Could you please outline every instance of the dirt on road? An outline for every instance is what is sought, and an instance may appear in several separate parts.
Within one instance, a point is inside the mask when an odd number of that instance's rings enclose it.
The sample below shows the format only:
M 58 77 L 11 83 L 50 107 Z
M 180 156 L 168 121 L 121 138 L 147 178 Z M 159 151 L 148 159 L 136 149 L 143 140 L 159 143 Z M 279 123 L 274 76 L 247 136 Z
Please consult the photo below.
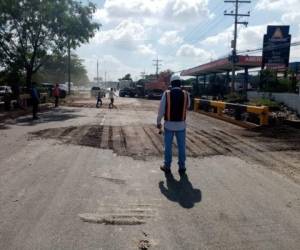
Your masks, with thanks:
M 190 111 L 188 118 L 187 141 L 187 156 L 192 157 L 206 157 L 218 155 L 232 156 L 236 156 L 251 163 L 259 164 L 283 174 L 291 178 L 296 182 L 300 182 L 300 130 L 284 125 L 269 127 L 250 129 L 243 129 Z M 74 126 L 55 128 L 50 128 L 32 133 L 33 138 L 49 138 L 58 140 L 64 143 L 112 150 L 117 154 L 121 156 L 129 156 L 135 159 L 145 160 L 150 156 L 162 157 L 163 153 L 163 136 L 159 134 L 154 123 L 145 122 L 144 118 L 150 111 L 152 116 L 157 111 L 158 101 L 153 101 L 149 102 L 141 99 L 136 102 L 132 102 L 132 99 L 124 99 L 115 109 L 111 110 L 105 104 L 100 110 L 96 117 L 101 120 L 100 124 L 90 124 L 79 126 Z M 84 102 L 75 102 L 67 106 L 90 108 L 94 108 L 94 103 L 88 100 Z M 206 122 L 211 122 L 215 126 L 207 126 Z M 174 155 L 178 155 L 174 147 Z M 176 139 L 173 144 L 176 146 Z

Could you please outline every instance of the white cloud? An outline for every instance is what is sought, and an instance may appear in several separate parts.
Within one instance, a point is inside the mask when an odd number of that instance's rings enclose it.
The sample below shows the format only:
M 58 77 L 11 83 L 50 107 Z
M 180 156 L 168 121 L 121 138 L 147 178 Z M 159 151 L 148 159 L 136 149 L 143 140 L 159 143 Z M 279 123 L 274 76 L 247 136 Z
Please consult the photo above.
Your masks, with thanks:
M 213 16 L 208 9 L 208 0 L 138 0 L 106 0 L 103 7 L 96 12 L 95 18 L 101 22 L 104 20 L 104 22 L 108 20 L 121 20 L 125 18 L 141 18 L 144 23 L 155 25 L 159 25 L 160 22 L 156 20 L 163 20 L 165 24 L 171 22 L 176 23 L 187 24 L 195 21 L 204 20 Z
M 296 12 L 291 12 L 283 14 L 282 18 L 281 18 L 284 23 L 289 24 L 299 24 L 300 22 L 300 12 L 298 11 L 294 11 Z M 300 6 L 299 7 L 300 9 Z
M 97 9 L 93 16 L 94 19 L 101 22 L 102 24 L 104 23 L 108 23 L 109 21 L 108 15 L 107 11 L 106 11 L 103 9 Z
M 137 52 L 142 55 L 145 56 L 151 56 L 156 55 L 156 52 L 153 47 L 152 44 L 148 44 L 148 45 L 143 44 L 138 46 L 138 50 Z
M 168 20 L 170 20 L 176 22 L 185 23 L 189 23 L 197 20 L 199 23 L 199 20 L 204 20 L 207 18 L 211 17 L 211 15 L 207 5 L 208 5 L 208 1 L 206 0 L 169 0 L 164 2 L 166 2 L 164 13 L 164 17 Z
M 263 45 L 263 37 L 266 32 L 267 26 L 268 25 L 258 25 L 256 26 L 244 27 L 240 30 L 239 34 L 238 45 L 237 45 L 239 50 L 243 50 L 261 48 Z
M 95 56 L 84 58 L 84 64 L 89 71 L 89 78 L 92 79 L 96 76 L 96 71 L 97 59 L 99 63 L 99 75 L 104 78 L 105 73 L 105 71 L 107 76 L 107 80 L 117 80 L 122 77 L 126 74 L 129 73 L 133 76 L 135 76 L 139 75 L 140 70 L 136 68 L 131 67 L 124 63 L 114 56 L 110 54 L 109 54 L 104 55 L 99 57 Z
M 160 0 L 145 1 L 143 0 L 106 0 L 103 7 L 103 11 L 108 13 L 106 14 L 108 14 L 110 18 L 126 18 L 135 16 L 149 16 L 158 13 L 158 12 L 160 8 Z
M 139 44 L 145 40 L 146 34 L 144 27 L 140 24 L 136 22 L 126 19 L 128 20 L 124 20 L 118 25 L 113 29 L 105 31 L 99 31 L 93 39 L 92 42 L 98 44 L 105 44 L 103 43 L 109 44 L 118 48 L 133 50 L 137 48 L 138 44 Z
M 176 54 L 177 57 L 194 58 L 200 59 L 201 61 L 205 61 L 210 59 L 212 57 L 212 53 L 209 52 L 203 49 L 190 44 L 183 44 L 178 50 Z
M 238 32 L 238 39 L 237 46 L 238 50 L 241 50 L 254 49 L 262 47 L 263 43 L 263 37 L 266 32 L 267 27 L 267 23 L 266 25 L 260 25 L 245 27 L 240 27 L 239 31 Z M 230 46 L 230 42 L 233 38 L 233 27 L 231 27 L 215 35 L 207 38 L 200 42 L 201 45 L 208 46 L 218 46 L 223 48 L 224 52 L 229 52 Z
M 177 45 L 182 43 L 183 41 L 183 39 L 179 36 L 177 31 L 168 31 L 164 33 L 159 40 L 159 43 L 163 45 Z
M 200 42 L 201 45 L 209 46 L 213 46 L 220 45 L 228 44 L 232 38 L 233 30 L 233 29 L 234 28 L 230 27 L 225 30 L 215 35 L 208 37 Z
M 298 0 L 259 0 L 256 6 L 257 9 L 264 10 L 269 10 L 267 11 L 274 10 L 284 11 L 289 10 L 296 10 L 298 11 L 300 7 L 300 1 Z

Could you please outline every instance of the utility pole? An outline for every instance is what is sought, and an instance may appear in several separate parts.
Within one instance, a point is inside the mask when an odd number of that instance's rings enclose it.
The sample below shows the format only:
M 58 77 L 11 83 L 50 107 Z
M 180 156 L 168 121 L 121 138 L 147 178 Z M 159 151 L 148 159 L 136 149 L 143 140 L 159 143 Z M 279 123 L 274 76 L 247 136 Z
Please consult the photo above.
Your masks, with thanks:
M 71 92 L 71 55 L 70 51 L 71 51 L 70 39 L 68 39 L 68 93 L 70 96 Z
M 153 60 L 154 64 L 152 65 L 156 67 L 156 76 L 158 79 L 158 76 L 159 70 L 162 65 L 162 63 L 161 65 L 162 60 L 159 60 L 157 56 L 157 59 Z
M 145 69 L 142 73 L 141 71 L 141 78 L 144 79 L 145 79 L 146 71 L 145 73 Z
M 99 87 L 99 64 L 97 59 L 97 84 Z
M 251 1 L 249 0 L 226 0 L 223 2 L 227 3 L 231 3 L 235 4 L 235 11 L 231 11 L 230 13 L 227 13 L 227 11 L 224 11 L 224 15 L 227 16 L 233 16 L 234 18 L 234 39 L 233 39 L 231 44 L 232 52 L 232 59 L 231 57 L 232 65 L 232 92 L 236 91 L 235 90 L 235 80 L 236 82 L 235 75 L 236 63 L 238 62 L 237 51 L 237 29 L 239 24 L 242 24 L 246 26 L 248 25 L 248 22 L 241 22 L 237 19 L 240 17 L 249 17 L 250 15 L 250 10 L 247 14 L 243 14 L 239 13 L 239 4 L 246 3 L 251 3 Z

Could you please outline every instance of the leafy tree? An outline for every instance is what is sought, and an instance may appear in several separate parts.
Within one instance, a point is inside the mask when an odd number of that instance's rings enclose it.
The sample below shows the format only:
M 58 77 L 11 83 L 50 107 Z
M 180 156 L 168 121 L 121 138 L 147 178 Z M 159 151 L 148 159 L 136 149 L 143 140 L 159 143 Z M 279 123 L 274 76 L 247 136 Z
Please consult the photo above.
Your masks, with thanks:
M 169 84 L 170 80 L 171 77 L 173 73 L 172 71 L 168 69 L 169 70 L 167 70 L 160 72 L 158 78 L 162 81 L 168 84 Z
M 26 81 L 27 87 L 29 87 L 33 76 L 41 67 L 49 57 L 49 55 L 65 52 L 68 45 L 73 49 L 83 43 L 88 42 L 100 25 L 96 23 L 92 22 L 92 16 L 96 9 L 95 5 L 89 2 L 86 6 L 74 0 L 0 0 L 0 56 L 2 67 L 11 67 L 14 65 L 18 65 L 20 69 L 26 71 Z
M 276 72 L 272 71 L 273 70 L 265 69 L 267 70 L 262 70 L 260 73 L 260 89 L 264 91 L 272 91 L 272 89 L 275 89 L 278 84 L 278 82 Z
M 126 74 L 123 78 L 120 79 L 123 80 L 132 80 L 131 74 L 130 73 Z
M 57 55 L 48 56 L 47 60 L 44 65 L 42 65 L 39 71 L 33 78 L 36 82 L 63 83 L 67 81 L 67 74 L 68 70 L 67 65 L 67 56 Z M 76 84 L 84 83 L 88 83 L 89 80 L 87 76 L 87 72 L 83 64 L 81 59 L 75 54 L 71 54 L 71 75 L 72 81 Z

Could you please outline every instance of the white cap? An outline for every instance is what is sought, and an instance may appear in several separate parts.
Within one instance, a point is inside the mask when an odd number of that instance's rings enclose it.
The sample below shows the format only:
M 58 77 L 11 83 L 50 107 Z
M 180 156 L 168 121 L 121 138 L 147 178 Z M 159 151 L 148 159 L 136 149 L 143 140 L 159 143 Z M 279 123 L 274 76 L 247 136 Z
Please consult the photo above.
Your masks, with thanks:
M 172 75 L 170 80 L 171 84 L 173 81 L 181 81 L 181 80 L 180 76 L 176 75 Z

